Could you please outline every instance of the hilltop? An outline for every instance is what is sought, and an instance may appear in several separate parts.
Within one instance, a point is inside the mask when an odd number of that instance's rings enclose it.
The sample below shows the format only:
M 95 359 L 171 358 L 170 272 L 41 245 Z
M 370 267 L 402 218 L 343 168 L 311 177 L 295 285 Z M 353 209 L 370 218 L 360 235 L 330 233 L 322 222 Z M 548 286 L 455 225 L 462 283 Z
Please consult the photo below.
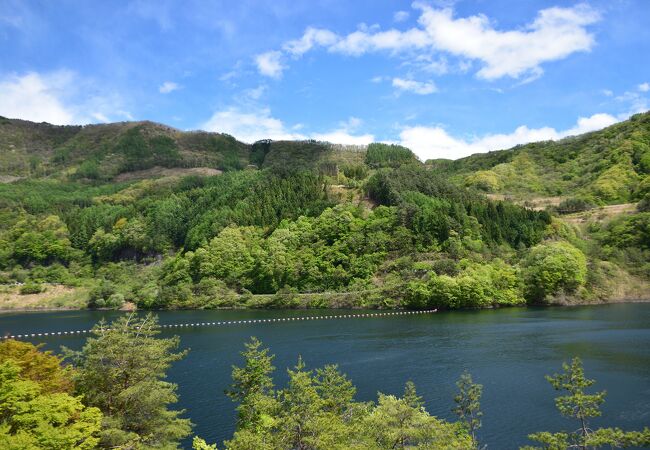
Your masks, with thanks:
M 160 172 L 159 168 L 175 169 L 206 168 L 223 171 L 241 170 L 247 168 L 275 168 L 279 170 L 299 170 L 303 168 L 320 167 L 326 171 L 332 162 L 345 163 L 363 161 L 362 148 L 338 146 L 316 141 L 260 141 L 254 144 L 245 144 L 226 134 L 197 131 L 181 131 L 168 126 L 148 121 L 115 123 L 80 126 L 61 126 L 0 117 L 0 175 L 8 179 L 53 177 L 105 181 L 140 178 L 147 178 Z M 181 170 L 177 173 L 189 173 Z M 136 176 L 124 176 L 130 173 Z

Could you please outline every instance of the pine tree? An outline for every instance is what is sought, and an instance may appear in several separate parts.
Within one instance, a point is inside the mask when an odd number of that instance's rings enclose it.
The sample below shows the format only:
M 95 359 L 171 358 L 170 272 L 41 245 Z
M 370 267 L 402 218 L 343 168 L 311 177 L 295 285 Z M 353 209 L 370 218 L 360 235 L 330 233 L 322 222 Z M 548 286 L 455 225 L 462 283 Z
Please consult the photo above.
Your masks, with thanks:
M 481 421 L 482 413 L 480 410 L 480 400 L 482 393 L 482 385 L 474 383 L 471 376 L 468 372 L 464 372 L 456 384 L 460 392 L 453 398 L 457 405 L 453 410 L 458 416 L 460 420 L 465 426 L 467 430 L 470 434 L 475 448 L 478 448 L 477 430 L 481 427 L 482 423 Z
M 169 405 L 177 402 L 176 385 L 165 381 L 166 372 L 172 363 L 184 357 L 187 352 L 175 352 L 179 345 L 178 337 L 163 339 L 156 336 L 160 333 L 157 318 L 151 314 L 144 317 L 131 314 L 119 318 L 110 324 L 102 321 L 92 329 L 93 337 L 89 338 L 81 351 L 71 354 L 78 369 L 76 380 L 77 390 L 84 395 L 84 400 L 88 405 L 97 407 L 105 414 L 100 445 L 104 447 L 128 446 L 138 444 L 176 449 L 179 440 L 189 435 L 191 428 L 191 421 L 178 417 L 184 412 L 168 409 Z
M 525 447 L 521 450 L 533 450 L 537 449 L 556 450 L 576 449 L 587 450 L 602 448 L 612 448 L 643 447 L 650 446 L 650 429 L 646 427 L 642 432 L 634 431 L 628 432 L 615 428 L 601 428 L 593 430 L 589 425 L 589 419 L 601 416 L 600 406 L 604 403 L 605 391 L 589 394 L 584 391 L 593 385 L 596 381 L 585 377 L 583 365 L 580 359 L 575 357 L 570 364 L 563 363 L 563 373 L 545 377 L 554 388 L 567 394 L 556 397 L 555 402 L 560 414 L 566 417 L 576 419 L 579 423 L 578 431 L 553 433 L 547 432 L 541 432 L 529 435 L 529 439 L 541 443 L 543 447 Z

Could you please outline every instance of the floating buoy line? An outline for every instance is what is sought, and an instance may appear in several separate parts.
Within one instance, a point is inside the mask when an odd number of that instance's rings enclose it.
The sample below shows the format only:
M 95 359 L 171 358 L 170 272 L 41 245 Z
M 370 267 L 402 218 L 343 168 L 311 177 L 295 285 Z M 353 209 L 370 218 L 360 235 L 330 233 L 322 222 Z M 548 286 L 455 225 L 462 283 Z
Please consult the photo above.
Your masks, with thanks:
M 437 308 L 431 310 L 409 311 L 397 311 L 376 313 L 354 314 L 329 315 L 289 317 L 282 318 L 250 319 L 226 321 L 208 322 L 181 323 L 175 324 L 163 324 L 159 325 L 161 329 L 173 329 L 190 328 L 214 326 L 225 326 L 240 325 L 259 324 L 300 321 L 309 320 L 325 320 L 342 319 L 365 318 L 411 315 L 428 314 L 437 312 Z M 3 336 L 2 339 L 21 339 L 41 337 L 81 335 L 91 333 L 91 329 L 84 330 L 49 332 L 20 334 Z

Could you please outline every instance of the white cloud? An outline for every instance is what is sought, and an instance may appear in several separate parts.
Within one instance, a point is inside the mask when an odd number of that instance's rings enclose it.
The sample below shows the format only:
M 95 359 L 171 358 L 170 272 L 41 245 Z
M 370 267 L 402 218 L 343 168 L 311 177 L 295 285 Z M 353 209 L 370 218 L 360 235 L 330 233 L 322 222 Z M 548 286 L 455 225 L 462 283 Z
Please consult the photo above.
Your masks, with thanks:
M 521 30 L 498 31 L 485 15 L 479 15 L 455 19 L 451 9 L 436 10 L 426 6 L 421 6 L 422 12 L 419 22 L 425 29 L 433 47 L 457 56 L 483 61 L 484 65 L 478 72 L 479 78 L 494 79 L 506 76 L 517 78 L 523 75 L 537 74 L 541 72 L 541 63 L 562 59 L 575 52 L 590 50 L 594 43 L 593 35 L 587 32 L 586 26 L 594 23 L 599 20 L 599 15 L 591 8 L 583 3 L 572 8 L 553 7 L 539 11 L 534 21 Z
M 244 90 L 244 95 L 248 98 L 252 99 L 253 100 L 259 100 L 263 95 L 266 91 L 267 87 L 266 85 L 260 85 L 257 87 Z
M 92 113 L 91 116 L 99 122 L 108 123 L 110 120 L 106 115 L 100 112 L 95 112 L 97 113 Z
M 201 128 L 210 131 L 229 134 L 244 142 L 251 143 L 263 139 L 284 140 L 305 139 L 304 135 L 299 134 L 288 131 L 282 121 L 271 116 L 270 109 L 266 108 L 261 109 L 254 112 L 245 112 L 233 107 L 224 110 L 215 112 L 210 119 L 201 126 Z
M 169 81 L 165 81 L 162 85 L 159 86 L 159 92 L 163 94 L 167 94 L 179 89 L 180 87 L 177 83 Z
M 61 98 L 66 86 L 70 84 L 72 72 L 62 71 L 42 76 L 40 74 L 32 72 L 22 76 L 11 75 L 0 82 L 0 115 L 12 118 L 16 118 L 38 122 L 48 122 L 59 125 L 65 125 L 75 123 L 74 113 L 69 107 L 65 105 Z
M 625 105 L 627 112 L 621 116 L 627 116 L 647 111 L 650 107 L 650 99 L 641 88 L 639 85 L 638 91 L 627 91 L 622 94 L 615 97 L 615 100 Z
M 324 133 L 318 133 L 312 134 L 311 138 L 321 141 L 325 141 L 336 144 L 359 145 L 366 145 L 375 141 L 373 134 L 353 134 L 363 123 L 362 120 L 356 117 L 350 117 L 347 121 L 339 123 L 339 127 L 337 129 Z
M 598 130 L 614 124 L 620 120 L 609 114 L 603 113 L 598 113 L 586 118 L 584 117 L 579 118 L 576 125 L 562 133 L 562 137 L 580 134 Z
M 418 28 L 413 28 L 402 32 L 395 29 L 374 32 L 369 30 L 359 30 L 349 34 L 330 47 L 329 50 L 336 53 L 340 53 L 353 56 L 360 56 L 369 52 L 384 51 L 399 52 L 417 49 L 423 49 L 430 46 L 430 40 L 426 32 Z
M 272 78 L 280 78 L 284 69 L 284 67 L 281 62 L 282 54 L 280 51 L 270 51 L 256 56 L 255 60 L 259 71 L 261 74 Z
M 97 89 L 90 81 L 81 79 L 73 72 L 64 70 L 42 74 L 34 72 L 30 72 L 23 75 L 11 74 L 0 80 L 0 115 L 8 117 L 40 122 L 47 122 L 58 125 L 81 124 L 96 122 L 109 122 L 111 117 L 130 117 L 130 114 L 122 109 L 122 102 L 119 96 L 108 93 L 92 96 L 85 95 L 85 91 L 93 91 Z
M 435 58 L 430 55 L 423 54 L 416 57 L 414 64 L 426 72 L 432 73 L 438 75 L 443 75 L 449 72 L 450 68 L 447 59 L 443 54 Z M 465 62 L 458 65 L 458 71 L 465 73 L 467 68 Z
M 354 135 L 343 129 L 340 129 L 325 133 L 317 133 L 312 135 L 312 138 L 320 141 L 324 141 L 337 144 L 356 145 L 367 145 L 375 141 L 374 135 L 370 134 Z
M 393 16 L 393 20 L 396 22 L 402 22 L 406 21 L 409 17 L 410 15 L 408 11 L 397 11 Z
M 437 9 L 417 1 L 413 6 L 421 12 L 417 26 L 403 30 L 391 29 L 383 31 L 373 27 L 363 27 L 346 35 L 338 35 L 326 29 L 307 28 L 301 38 L 285 43 L 281 51 L 268 52 L 257 56 L 258 69 L 263 75 L 279 77 L 284 68 L 281 63 L 283 53 L 297 58 L 317 47 L 324 47 L 330 52 L 358 56 L 371 52 L 387 51 L 392 55 L 402 55 L 415 61 L 428 58 L 434 63 L 429 70 L 443 72 L 449 68 L 446 59 L 432 59 L 446 54 L 459 58 L 458 68 L 469 69 L 471 61 L 479 61 L 481 66 L 477 73 L 478 77 L 490 80 L 506 77 L 519 78 L 530 81 L 540 76 L 543 72 L 541 65 L 547 62 L 563 59 L 576 52 L 589 51 L 595 43 L 594 37 L 586 28 L 601 19 L 599 14 L 587 4 L 580 4 L 569 8 L 555 7 L 539 10 L 534 20 L 523 27 L 509 30 L 498 30 L 486 15 L 477 15 L 456 19 L 451 8 Z
M 229 134 L 244 142 L 251 143 L 262 139 L 283 140 L 295 140 L 312 139 L 340 144 L 365 145 L 374 141 L 374 136 L 370 134 L 354 134 L 354 130 L 362 124 L 360 119 L 353 117 L 344 122 L 339 123 L 337 128 L 328 132 L 304 134 L 297 131 L 303 128 L 303 124 L 297 124 L 293 126 L 289 126 L 279 119 L 272 117 L 270 108 L 261 108 L 254 111 L 244 111 L 234 106 L 214 113 L 211 118 L 199 127 L 204 130 Z
M 638 87 L 639 91 L 643 92 L 647 92 L 650 91 L 650 83 L 646 82 L 643 83 L 638 85 Z
M 575 126 L 566 130 L 559 131 L 551 127 L 531 128 L 524 126 L 518 127 L 510 134 L 491 134 L 471 139 L 456 138 L 452 136 L 439 126 L 430 127 L 424 126 L 405 127 L 400 134 L 400 144 L 410 148 L 422 160 L 442 158 L 455 159 L 478 153 L 483 153 L 494 150 L 507 149 L 519 144 L 549 140 L 557 140 L 569 136 L 597 130 L 613 124 L 621 120 L 608 114 L 601 113 L 579 118 Z
M 333 44 L 338 40 L 338 36 L 334 33 L 325 29 L 319 29 L 311 27 L 308 27 L 300 39 L 289 41 L 283 45 L 283 50 L 296 57 L 301 56 L 315 46 L 328 46 Z
M 411 92 L 415 94 L 422 95 L 428 95 L 437 92 L 437 86 L 432 82 L 422 82 L 414 80 L 398 78 L 393 78 L 392 82 L 392 86 L 398 89 L 398 90 Z

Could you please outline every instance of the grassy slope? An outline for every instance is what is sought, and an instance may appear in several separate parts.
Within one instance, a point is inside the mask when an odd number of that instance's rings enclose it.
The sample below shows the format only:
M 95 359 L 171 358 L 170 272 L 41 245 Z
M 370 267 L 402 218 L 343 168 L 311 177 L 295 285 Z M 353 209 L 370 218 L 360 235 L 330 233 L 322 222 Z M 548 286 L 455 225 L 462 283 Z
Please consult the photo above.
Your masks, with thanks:
M 542 197 L 584 197 L 603 204 L 618 204 L 638 200 L 650 183 L 650 112 L 633 116 L 630 120 L 619 123 L 602 130 L 557 141 L 540 142 L 517 146 L 511 149 L 495 151 L 485 154 L 478 154 L 454 161 L 442 160 L 432 160 L 427 162 L 433 169 L 447 174 L 459 183 L 476 187 L 491 193 L 506 195 L 516 200 L 528 200 Z

